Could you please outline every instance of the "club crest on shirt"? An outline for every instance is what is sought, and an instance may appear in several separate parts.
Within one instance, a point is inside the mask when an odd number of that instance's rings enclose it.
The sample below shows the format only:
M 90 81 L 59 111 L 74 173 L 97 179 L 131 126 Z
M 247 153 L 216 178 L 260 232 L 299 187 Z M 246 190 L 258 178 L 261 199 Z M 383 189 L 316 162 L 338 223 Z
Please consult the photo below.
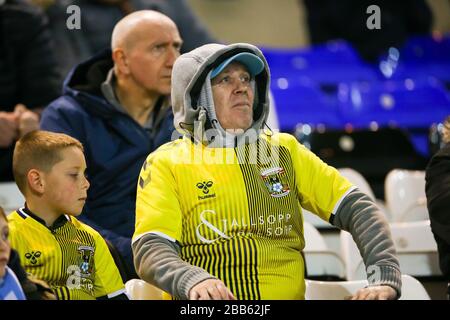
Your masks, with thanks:
M 290 191 L 290 190 L 285 173 L 284 169 L 280 167 L 276 167 L 265 170 L 261 172 L 261 176 L 264 182 L 264 183 L 268 190 L 269 194 L 273 197 L 282 197 L 287 195 Z
M 81 260 L 79 265 L 82 276 L 83 275 L 89 276 L 92 273 L 93 269 L 93 262 L 94 248 L 89 246 L 79 246 L 78 251 L 80 255 Z

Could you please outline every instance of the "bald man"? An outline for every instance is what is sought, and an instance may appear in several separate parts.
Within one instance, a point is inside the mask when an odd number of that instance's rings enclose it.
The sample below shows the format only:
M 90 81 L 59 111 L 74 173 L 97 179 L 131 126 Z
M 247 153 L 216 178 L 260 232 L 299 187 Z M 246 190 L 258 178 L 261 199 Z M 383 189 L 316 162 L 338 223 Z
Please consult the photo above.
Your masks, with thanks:
M 175 23 L 168 17 L 155 11 L 144 10 L 132 13 L 118 22 L 113 31 L 111 42 L 111 50 L 106 51 L 79 65 L 70 72 L 65 82 L 62 96 L 51 103 L 42 115 L 41 128 L 50 131 L 66 133 L 80 140 L 85 148 L 88 179 L 91 185 L 81 219 L 101 233 L 117 249 L 125 264 L 126 275 L 122 274 L 125 281 L 136 276 L 132 260 L 131 245 L 131 237 L 134 232 L 136 184 L 140 169 L 147 155 L 162 144 L 170 141 L 173 130 L 173 117 L 168 97 L 171 89 L 171 73 L 174 62 L 178 56 L 182 42 Z

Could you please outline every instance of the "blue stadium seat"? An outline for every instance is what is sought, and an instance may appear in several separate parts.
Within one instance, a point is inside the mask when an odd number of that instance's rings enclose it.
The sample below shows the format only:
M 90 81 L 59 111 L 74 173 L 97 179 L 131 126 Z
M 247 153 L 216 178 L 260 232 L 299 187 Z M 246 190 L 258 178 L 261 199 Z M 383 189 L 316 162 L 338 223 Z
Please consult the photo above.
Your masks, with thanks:
M 407 128 L 424 128 L 428 129 L 432 123 L 440 121 L 450 113 L 450 100 L 448 94 L 439 82 L 435 81 L 415 81 L 408 79 L 404 81 L 386 81 L 370 83 L 358 83 L 340 84 L 338 92 L 338 103 L 341 114 L 344 121 L 352 124 L 356 127 L 367 127 L 374 121 L 380 126 L 388 126 L 392 125 Z
M 273 77 L 278 78 L 295 78 L 300 76 L 308 78 L 320 84 L 335 84 L 344 81 L 365 81 L 374 80 L 378 77 L 374 68 L 363 62 L 356 51 L 346 41 L 340 40 L 338 41 L 331 41 L 325 44 L 312 46 L 304 48 L 261 48 L 268 62 Z
M 362 63 L 356 51 L 352 48 L 350 44 L 342 40 L 338 40 L 336 41 L 331 41 L 321 45 L 316 45 L 308 47 L 292 48 L 277 48 L 263 47 L 261 48 L 270 66 L 277 68 L 284 68 L 286 67 L 300 70 L 306 67 L 313 66 L 318 66 L 324 64 L 346 63 L 357 64 Z
M 392 49 L 385 55 L 380 58 L 379 65 L 381 73 L 386 78 L 398 80 L 407 78 L 414 79 L 423 79 L 431 76 L 443 81 L 450 82 L 450 36 L 443 37 L 439 38 L 430 36 L 420 36 L 409 38 L 404 46 L 398 49 Z
M 450 63 L 450 36 L 449 35 L 440 37 L 424 36 L 419 36 L 411 37 L 407 40 L 405 44 L 400 50 L 400 55 L 402 59 L 406 62 L 413 62 L 432 63 L 439 62 Z
M 379 67 L 382 75 L 381 79 L 402 80 L 408 79 L 421 80 L 425 80 L 432 77 L 441 81 L 446 82 L 450 82 L 450 62 L 448 63 L 437 62 L 433 63 L 404 62 L 403 62 L 400 57 L 399 63 L 392 66 L 386 65 L 387 62 L 381 61 Z
M 338 116 L 336 106 L 331 99 L 324 94 L 318 87 L 311 82 L 305 79 L 299 79 L 295 80 L 284 78 L 277 78 L 272 80 L 271 90 L 276 104 L 279 123 L 281 131 L 292 132 L 299 123 L 305 124 L 316 125 L 322 124 L 328 127 L 332 127 L 336 128 L 342 126 L 342 122 Z

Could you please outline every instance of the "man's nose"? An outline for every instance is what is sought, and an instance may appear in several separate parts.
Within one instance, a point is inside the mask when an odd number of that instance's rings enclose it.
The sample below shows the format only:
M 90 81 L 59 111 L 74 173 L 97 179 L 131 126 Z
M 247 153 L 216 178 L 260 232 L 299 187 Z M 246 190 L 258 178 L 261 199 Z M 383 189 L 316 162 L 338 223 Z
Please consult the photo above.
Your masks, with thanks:
M 235 85 L 234 91 L 236 94 L 240 94 L 247 93 L 249 88 L 249 84 L 244 82 L 239 79 L 237 79 L 233 82 L 235 82 L 234 87 Z
M 180 54 L 179 50 L 173 47 L 172 47 L 168 50 L 168 54 L 166 62 L 166 66 L 171 67 L 173 67 L 173 65 L 175 61 L 180 55 Z

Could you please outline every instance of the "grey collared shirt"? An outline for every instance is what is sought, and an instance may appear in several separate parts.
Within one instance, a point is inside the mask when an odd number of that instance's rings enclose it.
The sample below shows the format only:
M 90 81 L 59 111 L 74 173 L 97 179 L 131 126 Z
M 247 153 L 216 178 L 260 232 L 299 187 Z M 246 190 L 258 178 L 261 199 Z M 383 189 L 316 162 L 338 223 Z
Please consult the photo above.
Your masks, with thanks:
M 120 103 L 118 99 L 114 89 L 116 81 L 114 72 L 114 68 L 111 68 L 108 73 L 105 81 L 101 85 L 101 90 L 104 96 L 109 103 L 118 111 L 125 114 L 129 114 L 126 110 Z M 153 126 L 153 111 L 149 115 L 147 120 L 143 126 L 144 129 L 151 135 L 152 130 Z

